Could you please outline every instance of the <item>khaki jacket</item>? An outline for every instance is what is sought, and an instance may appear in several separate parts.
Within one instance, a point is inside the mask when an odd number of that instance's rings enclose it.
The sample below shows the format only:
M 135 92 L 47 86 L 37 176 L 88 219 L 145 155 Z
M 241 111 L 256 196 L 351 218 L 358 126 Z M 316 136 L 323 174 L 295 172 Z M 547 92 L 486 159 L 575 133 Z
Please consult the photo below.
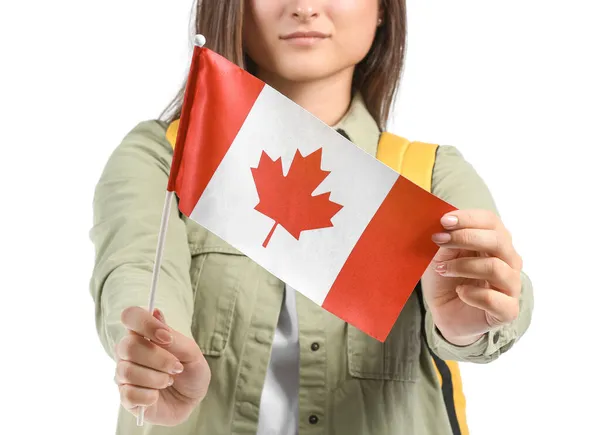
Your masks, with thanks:
M 451 432 L 442 396 L 426 344 L 442 359 L 487 363 L 497 358 L 520 338 L 530 323 L 533 305 L 532 283 L 524 273 L 520 317 L 511 324 L 489 333 L 470 346 L 458 347 L 447 342 L 436 330 L 428 312 L 423 322 L 416 293 L 410 297 L 385 343 L 378 342 L 332 315 L 297 293 L 300 351 L 299 434 L 380 435 L 445 435 Z M 174 202 L 168 229 L 166 245 L 156 302 L 171 327 L 195 339 L 211 367 L 212 379 L 208 394 L 187 421 L 176 427 L 136 426 L 135 417 L 120 407 L 117 435 L 179 435 L 256 434 L 261 393 L 283 295 L 284 283 L 229 245 L 180 213 Z M 96 250 L 96 259 L 90 289 L 95 304 L 97 332 L 107 354 L 114 358 L 113 348 L 126 332 L 120 321 L 121 310 L 129 306 L 147 306 L 158 233 L 173 149 L 165 137 L 167 124 L 153 120 L 140 123 L 124 139 L 110 157 L 98 183 L 94 199 L 94 221 L 90 236 Z M 458 208 L 481 208 L 498 212 L 488 189 L 474 169 L 453 146 L 439 146 L 432 178 L 432 193 Z M 349 111 L 336 128 L 343 129 L 354 143 L 375 157 L 380 131 L 359 97 L 355 97 Z

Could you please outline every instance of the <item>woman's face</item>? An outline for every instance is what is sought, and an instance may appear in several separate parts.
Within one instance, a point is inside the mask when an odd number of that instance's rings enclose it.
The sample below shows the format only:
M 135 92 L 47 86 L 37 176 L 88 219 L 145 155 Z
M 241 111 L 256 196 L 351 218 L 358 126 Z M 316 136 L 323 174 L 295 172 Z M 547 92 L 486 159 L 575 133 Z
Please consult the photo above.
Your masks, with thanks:
M 247 0 L 244 21 L 244 43 L 245 51 L 258 66 L 258 76 L 275 76 L 287 81 L 302 82 L 322 79 L 353 67 L 366 56 L 374 39 L 379 15 L 379 0 Z

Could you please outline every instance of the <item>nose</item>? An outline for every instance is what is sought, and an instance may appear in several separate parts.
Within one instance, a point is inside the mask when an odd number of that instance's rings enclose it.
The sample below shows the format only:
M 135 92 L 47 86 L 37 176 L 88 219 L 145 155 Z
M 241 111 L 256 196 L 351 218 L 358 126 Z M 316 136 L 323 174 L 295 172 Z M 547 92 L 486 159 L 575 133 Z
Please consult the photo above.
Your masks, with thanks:
M 293 18 L 298 21 L 306 23 L 311 21 L 319 16 L 318 10 L 317 12 L 314 7 L 310 5 L 301 4 L 297 6 L 292 14 Z

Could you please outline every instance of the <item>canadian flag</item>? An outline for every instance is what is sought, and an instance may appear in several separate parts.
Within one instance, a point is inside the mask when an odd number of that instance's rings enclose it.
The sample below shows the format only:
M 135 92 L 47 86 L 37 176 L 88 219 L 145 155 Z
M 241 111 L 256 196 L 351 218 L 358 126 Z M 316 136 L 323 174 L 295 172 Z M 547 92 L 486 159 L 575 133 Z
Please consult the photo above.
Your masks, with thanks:
M 277 277 L 328 311 L 380 341 L 384 341 L 410 295 L 438 248 L 431 240 L 431 234 L 442 230 L 440 218 L 454 207 L 422 189 L 366 153 L 308 112 L 263 82 L 209 49 L 195 46 L 178 129 L 168 189 L 178 195 L 180 211 L 249 257 Z

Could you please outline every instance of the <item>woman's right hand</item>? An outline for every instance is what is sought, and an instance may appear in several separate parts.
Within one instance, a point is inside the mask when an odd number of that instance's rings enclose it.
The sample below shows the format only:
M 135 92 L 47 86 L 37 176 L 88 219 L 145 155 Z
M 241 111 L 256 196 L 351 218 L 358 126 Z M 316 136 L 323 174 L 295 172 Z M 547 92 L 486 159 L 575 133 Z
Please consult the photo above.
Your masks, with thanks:
M 128 307 L 122 313 L 121 320 L 129 332 L 115 347 L 117 362 L 115 380 L 119 387 L 121 403 L 128 411 L 137 416 L 140 406 L 145 406 L 144 420 L 152 424 L 166 426 L 174 426 L 186 420 L 197 405 L 206 396 L 211 376 L 210 369 L 196 342 L 167 326 L 161 311 L 157 310 L 152 314 L 140 307 Z

